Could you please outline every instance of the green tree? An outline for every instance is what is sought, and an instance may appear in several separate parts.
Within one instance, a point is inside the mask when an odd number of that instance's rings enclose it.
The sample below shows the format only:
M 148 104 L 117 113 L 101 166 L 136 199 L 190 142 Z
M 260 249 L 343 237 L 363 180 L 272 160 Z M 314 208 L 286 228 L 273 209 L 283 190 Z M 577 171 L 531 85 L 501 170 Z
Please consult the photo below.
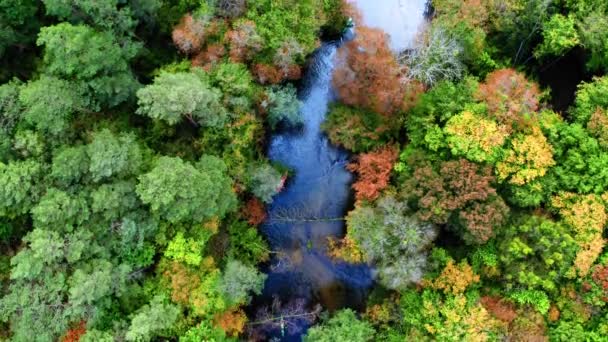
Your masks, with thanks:
M 115 106 L 131 98 L 138 86 L 128 64 L 138 51 L 138 46 L 133 44 L 121 44 L 117 43 L 113 34 L 109 32 L 98 32 L 88 26 L 80 25 L 75 26 L 68 23 L 61 23 L 54 26 L 42 28 L 38 37 L 37 44 L 44 47 L 43 72 L 49 75 L 68 80 L 84 88 L 89 99 L 89 109 L 98 110 L 103 106 Z
M 86 107 L 88 103 L 83 96 L 83 91 L 79 88 L 78 83 L 74 83 L 54 77 L 44 76 L 38 80 L 29 83 L 22 88 L 19 98 L 24 108 L 23 116 L 25 121 L 39 130 L 57 136 L 65 132 L 69 126 L 71 118 L 77 113 L 83 111 Z
M 124 34 L 131 34 L 138 22 L 132 18 L 132 12 L 129 6 L 121 6 L 124 2 L 117 0 L 103 0 L 89 1 L 67 0 L 43 0 L 47 15 L 55 16 L 63 20 L 68 20 L 74 24 L 82 23 L 91 25 L 104 30 L 112 31 L 119 35 Z
M 101 131 L 94 133 L 92 142 L 87 147 L 87 153 L 89 157 L 89 171 L 92 177 L 93 181 L 99 181 L 114 176 L 121 176 L 137 174 L 142 164 L 142 154 L 134 135 L 130 134 L 122 134 L 116 137 L 110 130 L 105 129 Z
M 6 161 L 10 155 L 10 148 L 9 141 L 15 127 L 21 119 L 21 104 L 19 100 L 20 82 L 14 81 L 0 85 L 0 161 Z
M 438 234 L 436 228 L 433 224 L 420 222 L 414 215 L 408 214 L 407 204 L 397 201 L 394 197 L 386 196 L 379 199 L 375 206 L 359 206 L 347 215 L 348 237 L 353 238 L 364 254 L 367 260 L 376 264 L 378 270 L 381 283 L 390 289 L 402 289 L 413 283 L 421 280 L 426 266 L 426 250 Z
M 265 103 L 268 113 L 267 119 L 270 126 L 274 130 L 281 122 L 289 126 L 297 126 L 303 124 L 303 119 L 300 110 L 301 103 L 297 98 L 296 90 L 293 86 L 289 85 L 281 88 L 277 87 L 272 88 L 267 91 L 267 102 Z
M 173 326 L 180 314 L 180 310 L 177 306 L 167 303 L 167 299 L 160 295 L 156 295 L 148 304 L 143 306 L 133 318 L 127 331 L 125 336 L 127 341 L 149 341 L 163 331 Z
M 70 232 L 77 226 L 85 222 L 89 217 L 89 212 L 88 203 L 82 194 L 75 195 L 71 195 L 63 191 L 52 188 L 47 190 L 46 194 L 40 199 L 40 201 L 31 211 L 35 227 L 52 230 L 56 230 L 60 232 Z
M 236 305 L 241 304 L 248 304 L 251 299 L 251 293 L 260 295 L 265 280 L 267 276 L 264 274 L 259 272 L 255 267 L 246 265 L 237 260 L 231 260 L 227 262 L 222 278 L 220 289 L 224 295 L 228 302 Z
M 181 122 L 184 117 L 193 123 L 211 127 L 221 127 L 226 123 L 228 116 L 226 109 L 221 104 L 221 92 L 217 89 L 210 86 L 201 73 L 162 73 L 154 79 L 154 83 L 141 89 L 137 93 L 139 107 L 136 113 L 167 122 L 170 126 Z
M 38 184 L 42 170 L 42 165 L 32 160 L 14 162 L 6 164 L 0 162 L 0 216 L 12 218 L 28 212 L 32 206 L 37 200 L 39 193 Z
M 262 165 L 252 168 L 250 172 L 251 173 L 250 188 L 252 193 L 261 200 L 266 203 L 272 203 L 272 197 L 280 191 L 283 185 L 284 181 L 280 172 L 270 165 L 266 164 L 262 164 Z
M 137 208 L 140 204 L 139 200 L 135 192 L 136 183 L 131 180 L 126 180 L 107 184 L 103 184 L 91 192 L 90 196 L 91 200 L 91 213 L 100 214 L 105 220 L 115 220 L 124 216 L 129 212 Z
M 553 14 L 548 21 L 544 22 L 542 30 L 543 42 L 535 48 L 534 55 L 538 58 L 549 56 L 562 56 L 574 47 L 580 44 L 578 33 L 575 27 L 575 19 L 572 15 L 567 17 L 560 14 Z
M 253 79 L 250 72 L 244 64 L 236 63 L 221 63 L 212 70 L 211 77 L 211 84 L 221 90 L 224 98 L 224 102 L 237 112 L 245 112 L 251 108 L 251 100 L 253 96 L 254 86 Z
M 226 170 L 223 161 L 211 156 L 202 156 L 197 168 L 179 158 L 161 157 L 157 160 L 156 165 L 151 171 L 139 177 L 139 183 L 135 189 L 143 203 L 150 205 L 152 212 L 171 222 L 179 222 L 183 221 L 200 222 L 211 218 L 215 216 L 222 217 L 235 207 L 236 197 L 232 190 L 231 179 L 225 174 Z
M 608 100 L 605 95 L 608 91 L 608 76 L 594 78 L 592 82 L 584 82 L 578 85 L 574 106 L 570 111 L 570 113 L 575 121 L 583 126 L 587 124 L 595 112 L 599 109 L 608 109 Z
M 304 338 L 304 341 L 311 342 L 329 342 L 342 341 L 365 342 L 374 340 L 375 330 L 369 322 L 358 319 L 354 311 L 350 309 L 345 309 L 338 312 L 326 322 L 322 323 L 321 325 L 315 326 L 308 330 L 307 334 Z
M 560 281 L 564 279 L 571 270 L 578 247 L 570 230 L 565 224 L 534 216 L 530 216 L 517 219 L 509 226 L 503 229 L 497 239 L 499 243 L 498 250 L 500 266 L 503 271 L 503 280 L 507 289 L 515 289 L 522 288 L 542 290 L 554 293 L 558 288 Z
M 60 148 L 56 151 L 52 161 L 50 176 L 61 184 L 64 185 L 77 184 L 87 175 L 90 162 L 87 154 L 87 150 L 85 146 L 82 145 L 78 146 L 65 146 Z

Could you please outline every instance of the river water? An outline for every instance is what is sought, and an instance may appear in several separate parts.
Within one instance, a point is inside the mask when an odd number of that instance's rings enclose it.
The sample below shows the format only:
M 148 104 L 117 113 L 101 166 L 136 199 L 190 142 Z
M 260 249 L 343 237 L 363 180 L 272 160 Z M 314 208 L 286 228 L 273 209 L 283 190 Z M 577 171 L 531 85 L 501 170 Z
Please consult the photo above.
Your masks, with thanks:
M 347 152 L 332 145 L 320 129 L 330 103 L 336 99 L 331 87 L 336 51 L 339 47 L 339 42 L 325 42 L 312 56 L 306 73 L 300 85 L 299 96 L 302 102 L 301 111 L 304 121 L 302 129 L 279 132 L 272 136 L 267 153 L 269 158 L 291 168 L 295 175 L 289 179 L 284 190 L 274 197 L 272 204 L 268 208 L 268 219 L 260 228 L 273 250 L 279 252 L 265 270 L 268 275 L 262 295 L 255 298 L 251 308 L 259 308 L 271 303 L 275 297 L 285 304 L 298 298 L 304 300 L 309 310 L 316 302 L 329 311 L 346 307 L 362 310 L 366 298 L 373 284 L 373 270 L 366 264 L 355 265 L 332 260 L 325 254 L 328 238 L 345 236 L 344 223 L 341 219 L 352 206 L 353 200 L 351 188 L 353 177 L 345 168 L 349 157 Z M 391 35 L 391 48 L 398 50 L 411 47 L 417 31 L 424 19 L 426 0 L 355 0 L 356 5 L 361 9 L 365 25 L 381 28 Z M 270 334 L 276 339 L 286 341 L 299 341 L 306 328 L 306 322 L 298 322 L 303 325 L 301 331 L 292 335 L 278 330 Z

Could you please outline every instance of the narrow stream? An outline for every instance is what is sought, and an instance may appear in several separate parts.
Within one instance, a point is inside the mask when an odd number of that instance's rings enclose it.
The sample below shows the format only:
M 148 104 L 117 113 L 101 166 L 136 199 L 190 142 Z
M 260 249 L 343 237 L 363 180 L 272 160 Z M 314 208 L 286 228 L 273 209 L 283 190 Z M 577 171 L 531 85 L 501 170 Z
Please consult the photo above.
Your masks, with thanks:
M 325 118 L 330 103 L 335 100 L 331 85 L 334 66 L 334 59 L 339 42 L 326 42 L 312 55 L 309 67 L 300 86 L 301 111 L 304 119 L 304 125 L 300 130 L 279 132 L 272 137 L 268 149 L 268 157 L 293 169 L 295 174 L 288 182 L 285 189 L 273 199 L 273 203 L 268 208 L 268 219 L 260 228 L 273 250 L 279 252 L 266 270 L 268 275 L 262 295 L 257 297 L 251 305 L 255 309 L 269 305 L 277 297 L 283 304 L 295 300 L 304 300 L 308 309 L 318 302 L 324 309 L 333 310 L 346 307 L 363 309 L 367 295 L 373 284 L 373 270 L 366 264 L 355 265 L 332 260 L 325 254 L 328 238 L 344 236 L 343 218 L 352 205 L 351 184 L 354 178 L 345 168 L 349 156 L 347 152 L 330 144 L 320 127 Z M 381 28 L 391 35 L 391 45 L 394 50 L 410 48 L 419 26 L 424 20 L 426 0 L 356 0 L 355 2 L 362 12 L 365 24 Z M 272 332 L 273 338 L 284 341 L 299 341 L 308 323 L 302 321 L 302 331 L 290 335 L 282 331 Z M 390 20 L 381 20 L 384 15 L 390 15 Z

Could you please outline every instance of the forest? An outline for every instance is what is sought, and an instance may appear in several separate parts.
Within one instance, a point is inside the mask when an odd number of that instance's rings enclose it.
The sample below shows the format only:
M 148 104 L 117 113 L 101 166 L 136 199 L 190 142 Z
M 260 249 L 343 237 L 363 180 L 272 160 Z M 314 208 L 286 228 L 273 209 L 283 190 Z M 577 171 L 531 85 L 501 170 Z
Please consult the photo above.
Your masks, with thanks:
M 608 341 L 608 144 L 608 2 L 604 0 L 433 0 L 426 3 L 425 20 L 411 48 L 395 52 L 386 31 L 367 25 L 353 0 L 1 0 L 0 5 L 0 341 L 80 342 L 163 341 L 195 342 L 252 341 L 357 342 L 386 341 Z M 350 154 L 345 169 L 353 174 L 352 200 L 343 216 L 344 234 L 326 239 L 322 253 L 338 265 L 367 265 L 375 278 L 362 307 L 328 307 L 298 298 L 260 303 L 271 263 L 282 255 L 262 233 L 274 197 L 288 189 L 297 172 L 267 155 L 268 142 L 275 133 L 300 130 L 305 121 L 301 91 L 314 52 L 328 42 L 336 44 L 335 65 L 330 81 L 335 98 L 320 128 L 331 143 Z

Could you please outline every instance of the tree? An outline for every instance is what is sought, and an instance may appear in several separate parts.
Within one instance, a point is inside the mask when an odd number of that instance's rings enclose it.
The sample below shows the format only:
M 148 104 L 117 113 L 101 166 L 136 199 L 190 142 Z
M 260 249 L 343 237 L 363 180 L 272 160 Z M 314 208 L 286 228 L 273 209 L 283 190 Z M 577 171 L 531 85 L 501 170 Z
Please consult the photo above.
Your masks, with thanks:
M 62 233 L 73 231 L 74 227 L 78 226 L 89 219 L 90 212 L 86 199 L 81 195 L 71 195 L 58 189 L 50 188 L 40 200 L 38 204 L 32 208 L 31 212 L 35 227 L 51 230 L 56 230 Z
M 12 162 L 8 164 L 0 163 L 0 216 L 12 218 L 27 213 L 37 200 L 39 195 L 38 183 L 42 172 L 42 165 L 36 161 L 30 160 L 24 161 Z
M 498 238 L 499 243 L 498 252 L 504 282 L 507 290 L 522 288 L 532 290 L 543 290 L 553 294 L 558 288 L 560 281 L 570 272 L 578 247 L 568 227 L 560 222 L 555 222 L 545 218 L 533 216 L 520 217 L 510 225 L 504 228 Z
M 151 171 L 140 176 L 136 191 L 143 203 L 149 205 L 152 212 L 162 218 L 174 223 L 186 221 L 193 222 L 200 222 L 216 216 L 221 218 L 229 211 L 234 209 L 236 198 L 232 190 L 230 178 L 225 175 L 225 164 L 218 159 L 210 156 L 202 156 L 197 168 L 179 158 L 161 157 L 157 160 L 156 165 Z
M 417 215 L 420 219 L 440 224 L 452 222 L 464 229 L 463 236 L 467 242 L 476 243 L 484 243 L 495 234 L 494 229 L 504 222 L 508 213 L 508 208 L 493 186 L 494 180 L 491 169 L 462 160 L 440 162 L 437 172 L 431 165 L 423 163 L 416 165 L 410 178 L 404 182 L 401 193 L 412 202 L 417 210 Z
M 461 114 L 454 116 L 448 120 L 444 128 L 445 139 L 453 155 L 458 156 L 462 156 L 474 162 L 494 162 L 498 157 L 501 148 L 508 136 L 506 129 L 490 119 L 486 119 L 469 111 L 464 111 Z
M 432 26 L 419 40 L 414 48 L 401 54 L 398 61 L 407 68 L 407 78 L 419 80 L 428 86 L 433 86 L 443 80 L 448 80 L 453 81 L 458 80 L 462 77 L 464 70 L 464 66 L 460 59 L 463 52 L 461 44 L 444 29 L 438 26 Z
M 425 93 L 421 95 L 416 105 L 410 110 L 406 119 L 406 127 L 409 140 L 411 145 L 424 147 L 432 151 L 438 151 L 442 148 L 445 148 L 445 138 L 434 139 L 436 135 L 442 135 L 442 129 L 448 120 L 454 116 L 463 113 L 468 105 L 474 102 L 473 94 L 475 93 L 478 85 L 473 79 L 468 78 L 458 83 L 446 81 L 440 82 Z
M 105 220 L 114 221 L 124 217 L 130 212 L 141 205 L 135 192 L 135 181 L 129 180 L 125 180 L 101 185 L 90 193 L 91 202 L 90 207 L 92 213 L 101 215 Z
M 113 107 L 131 98 L 138 86 L 138 83 L 131 72 L 128 62 L 135 56 L 138 50 L 138 46 L 131 44 L 119 45 L 112 34 L 108 32 L 98 32 L 88 26 L 80 25 L 75 26 L 67 23 L 61 23 L 57 25 L 42 28 L 37 41 L 38 46 L 44 46 L 43 71 L 47 75 L 71 81 L 85 89 L 88 100 L 87 104 L 90 109 L 98 110 L 103 106 Z
M 230 18 L 234 18 L 242 16 L 246 12 L 247 6 L 246 0 L 219 0 L 216 4 L 216 8 L 219 15 L 225 17 Z
M 205 41 L 206 28 L 210 18 L 201 15 L 193 16 L 187 13 L 180 21 L 179 25 L 175 27 L 172 33 L 172 39 L 177 48 L 183 53 L 189 55 L 198 53 L 201 49 Z
M 561 56 L 568 52 L 568 51 L 581 43 L 575 25 L 575 19 L 572 15 L 567 17 L 558 13 L 552 15 L 549 19 L 543 23 L 542 33 L 543 39 L 542 43 L 535 49 L 534 54 L 537 58 L 541 58 L 549 56 Z
M 286 42 L 290 40 L 294 40 L 303 47 L 302 54 L 297 56 L 298 62 L 307 54 L 312 52 L 317 45 L 317 34 L 320 27 L 323 23 L 321 16 L 316 14 L 324 7 L 319 0 L 276 2 L 269 0 L 260 0 L 258 1 L 249 1 L 246 16 L 247 19 L 253 21 L 256 25 L 257 30 L 264 42 L 264 50 L 261 58 L 274 56 L 277 50 Z
M 243 113 L 250 110 L 254 89 L 254 85 L 252 75 L 244 64 L 236 63 L 221 63 L 211 70 L 211 84 L 221 90 L 224 98 L 224 102 L 237 113 Z
M 210 86 L 203 78 L 203 74 L 178 72 L 180 73 L 162 73 L 154 79 L 154 83 L 141 89 L 137 93 L 139 107 L 136 113 L 164 121 L 171 125 L 179 123 L 184 117 L 194 124 L 212 127 L 222 127 L 228 119 L 228 113 L 221 103 L 221 94 L 219 90 Z
M 5 142 L 0 145 L 0 160 L 4 160 L 4 155 L 9 147 L 5 145 L 8 141 L 8 137 L 12 134 L 15 127 L 21 119 L 21 104 L 19 100 L 20 87 L 20 83 L 16 81 L 13 81 L 0 86 L 0 136 Z
M 259 272 L 255 267 L 246 265 L 237 260 L 229 260 L 226 265 L 222 278 L 220 289 L 230 305 L 248 304 L 251 300 L 251 293 L 260 294 L 267 276 L 264 274 Z
M 56 231 L 36 228 L 24 237 L 24 247 L 11 259 L 11 282 L 6 295 L 0 302 L 2 308 L 2 321 L 11 321 L 12 338 L 16 341 L 29 341 L 33 335 L 40 341 L 55 341 L 74 324 L 86 320 L 92 324 L 98 323 L 97 319 L 103 319 L 104 313 L 103 308 L 111 304 L 111 297 L 125 287 L 131 268 L 125 265 L 115 265 L 102 257 L 105 251 L 95 240 L 92 232 L 83 226 L 71 233 L 60 233 Z
M 330 140 L 333 144 L 341 146 L 355 153 L 369 152 L 377 149 L 381 149 L 386 144 L 396 140 L 399 126 L 399 122 L 396 121 L 371 111 L 354 107 L 350 107 L 339 104 L 332 104 L 326 119 L 322 124 L 322 128 L 327 134 Z
M 72 146 L 68 147 L 64 146 L 56 150 L 52 163 L 50 177 L 63 185 L 77 184 L 87 175 L 90 163 L 86 147 L 82 145 L 78 146 Z
M 202 341 L 217 342 L 231 342 L 236 340 L 226 337 L 226 333 L 223 329 L 211 326 L 208 322 L 204 321 L 187 331 L 185 335 L 184 335 L 179 338 L 179 342 L 198 342 Z
M 252 168 L 250 172 L 251 174 L 250 187 L 251 191 L 254 195 L 265 203 L 269 204 L 273 201 L 272 197 L 281 191 L 285 181 L 283 175 L 273 167 L 267 164 L 262 164 L 262 165 Z
M 549 168 L 556 164 L 553 158 L 552 148 L 538 126 L 534 126 L 531 133 L 526 135 L 520 134 L 517 135 L 510 141 L 511 147 L 505 154 L 502 160 L 496 164 L 496 170 L 497 178 L 502 181 L 508 179 L 510 183 L 517 185 L 523 185 L 545 175 Z
M 574 120 L 576 122 L 584 126 L 590 123 L 589 121 L 596 112 L 608 109 L 608 101 L 605 97 L 605 95 L 608 90 L 608 77 L 595 77 L 592 82 L 584 82 L 578 85 L 574 106 L 570 113 Z
M 603 200 L 599 196 L 591 194 L 587 195 L 579 195 L 572 193 L 563 192 L 552 198 L 551 205 L 560 215 L 566 224 L 573 228 L 572 236 L 573 236 L 580 248 L 574 261 L 574 267 L 581 278 L 586 276 L 590 270 L 593 264 L 602 252 L 605 242 L 602 235 L 605 226 L 608 221 L 608 217 Z
M 333 78 L 333 84 L 342 102 L 347 105 L 362 107 L 387 116 L 406 109 L 406 85 L 401 82 L 402 75 L 400 68 L 388 45 L 385 33 L 381 30 L 364 27 L 359 27 L 355 39 L 345 44 L 339 51 L 338 62 Z
M 389 146 L 379 150 L 359 155 L 354 163 L 350 163 L 347 167 L 349 171 L 358 173 L 358 177 L 356 182 L 352 186 L 356 193 L 357 201 L 367 200 L 372 201 L 379 197 L 381 191 L 389 185 L 390 175 L 397 157 L 397 150 L 393 147 Z
M 115 135 L 106 128 L 93 134 L 93 140 L 87 147 L 87 153 L 89 157 L 89 172 L 95 182 L 114 176 L 125 176 L 137 174 L 141 167 L 142 163 L 142 153 L 134 135 L 128 134 Z
M 233 29 L 226 32 L 225 39 L 228 43 L 230 51 L 229 53 L 231 61 L 239 63 L 242 62 L 246 62 L 252 60 L 258 52 L 259 53 L 263 48 L 263 38 L 257 33 L 255 21 L 242 19 L 234 22 L 233 25 Z
M 559 122 L 547 128 L 545 133 L 553 149 L 553 154 L 556 164 L 547 173 L 543 180 L 547 192 L 568 191 L 577 192 L 582 194 L 591 193 L 601 194 L 608 189 L 608 153 L 602 149 L 597 139 L 593 138 L 585 128 L 578 123 L 570 124 Z
M 314 327 L 309 330 L 304 338 L 304 341 L 327 342 L 348 340 L 354 342 L 363 342 L 372 341 L 374 338 L 375 331 L 369 322 L 363 321 L 358 319 L 354 311 L 349 309 L 345 309 L 338 312 L 326 322 Z
M 347 217 L 348 237 L 354 239 L 367 260 L 375 264 L 378 270 L 381 283 L 390 289 L 402 289 L 421 280 L 426 263 L 426 255 L 425 251 L 435 238 L 437 233 L 435 225 L 421 222 L 414 216 L 407 213 L 407 206 L 402 202 L 398 202 L 394 197 L 386 196 L 379 199 L 374 206 L 359 206 L 349 213 Z
M 85 1 L 69 0 L 43 0 L 46 10 L 47 15 L 55 16 L 61 19 L 70 21 L 72 23 L 83 23 L 91 25 L 104 30 L 112 31 L 118 36 L 132 34 L 137 23 L 132 16 L 132 9 L 128 6 L 120 6 L 123 4 L 118 0 Z
M 268 112 L 267 120 L 271 128 L 274 129 L 278 127 L 278 125 L 282 123 L 288 126 L 292 127 L 300 125 L 304 123 L 304 120 L 300 112 L 301 102 L 298 100 L 296 90 L 293 86 L 289 85 L 284 87 L 275 87 L 268 90 L 266 94 L 267 95 L 267 99 L 263 105 Z
M 441 290 L 447 294 L 457 295 L 465 292 L 466 288 L 480 281 L 480 276 L 475 274 L 471 266 L 465 261 L 455 265 L 453 260 L 449 260 L 439 276 L 433 280 L 432 285 L 433 289 Z
M 143 306 L 133 318 L 128 329 L 125 336 L 127 341 L 149 341 L 160 333 L 169 328 L 176 322 L 180 314 L 180 311 L 178 307 L 174 305 L 166 303 L 166 299 L 162 295 L 157 295 L 151 300 L 149 304 Z
M 539 109 L 539 102 L 540 92 L 536 84 L 527 80 L 524 74 L 519 73 L 513 69 L 501 69 L 488 74 L 484 83 L 479 86 L 479 90 L 476 95 L 479 99 L 487 104 L 488 111 L 491 117 L 495 118 L 499 124 L 509 129 L 513 129 L 526 124 L 525 123 L 530 116 Z
M 64 133 L 68 128 L 73 115 L 84 110 L 88 104 L 87 100 L 83 97 L 83 91 L 77 84 L 57 78 L 44 76 L 38 80 L 29 83 L 23 87 L 19 95 L 19 98 L 24 108 L 23 116 L 24 120 L 37 129 L 43 132 L 54 136 L 58 136 Z M 53 92 L 48 90 L 53 88 Z
M 175 236 L 169 243 L 164 253 L 166 257 L 192 266 L 198 266 L 203 260 L 203 250 L 211 234 L 206 234 L 202 239 L 189 238 L 185 238 L 182 232 L 178 232 Z

